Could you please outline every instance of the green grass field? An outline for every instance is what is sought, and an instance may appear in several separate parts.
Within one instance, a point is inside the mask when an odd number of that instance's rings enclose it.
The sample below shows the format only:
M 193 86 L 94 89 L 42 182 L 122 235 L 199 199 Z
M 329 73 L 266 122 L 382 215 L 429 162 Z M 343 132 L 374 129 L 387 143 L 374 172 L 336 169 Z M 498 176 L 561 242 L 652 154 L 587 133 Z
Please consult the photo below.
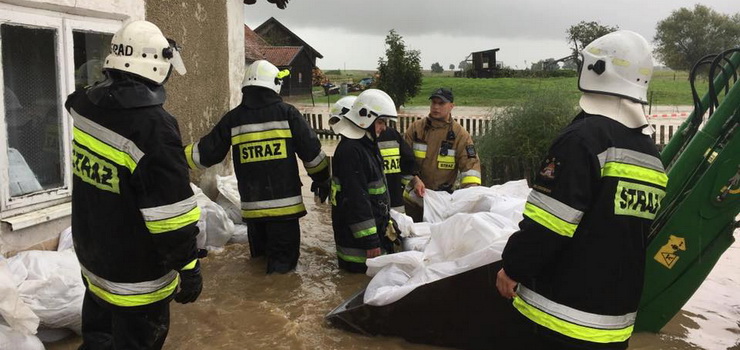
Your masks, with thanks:
M 530 92 L 564 91 L 576 98 L 580 93 L 577 87 L 577 78 L 504 78 L 488 79 L 454 78 L 445 73 L 437 74 L 425 72 L 420 93 L 405 105 L 410 106 L 422 106 L 428 104 L 428 95 L 435 89 L 439 87 L 447 87 L 452 89 L 455 95 L 455 103 L 459 106 L 506 106 L 525 99 Z M 652 98 L 652 105 L 693 105 L 687 72 L 656 71 L 650 86 L 649 94 Z M 330 75 L 329 78 L 336 84 L 350 80 L 357 81 L 364 77 L 373 75 L 371 71 L 347 71 L 340 75 Z M 317 105 L 327 104 L 327 99 L 322 88 L 318 87 L 314 89 L 314 98 Z M 707 83 L 705 79 L 697 79 L 697 88 L 700 96 L 703 96 L 707 88 Z M 311 103 L 311 96 L 295 96 L 287 100 L 290 102 Z M 333 95 L 328 98 L 331 104 L 341 96 Z

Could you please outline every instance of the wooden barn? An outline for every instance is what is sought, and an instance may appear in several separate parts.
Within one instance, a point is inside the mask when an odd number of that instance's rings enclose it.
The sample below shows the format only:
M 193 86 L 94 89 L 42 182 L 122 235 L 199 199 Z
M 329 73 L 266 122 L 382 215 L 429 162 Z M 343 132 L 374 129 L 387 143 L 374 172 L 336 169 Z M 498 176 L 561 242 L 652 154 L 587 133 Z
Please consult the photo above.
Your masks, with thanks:
M 298 36 L 274 18 L 270 18 L 253 31 L 269 45 L 259 48 L 265 58 L 276 66 L 281 69 L 290 69 L 291 75 L 284 80 L 284 84 L 280 94 L 285 96 L 307 94 L 311 92 L 312 86 L 312 75 L 313 69 L 316 65 L 316 58 L 324 58 L 321 54 L 309 45 Z

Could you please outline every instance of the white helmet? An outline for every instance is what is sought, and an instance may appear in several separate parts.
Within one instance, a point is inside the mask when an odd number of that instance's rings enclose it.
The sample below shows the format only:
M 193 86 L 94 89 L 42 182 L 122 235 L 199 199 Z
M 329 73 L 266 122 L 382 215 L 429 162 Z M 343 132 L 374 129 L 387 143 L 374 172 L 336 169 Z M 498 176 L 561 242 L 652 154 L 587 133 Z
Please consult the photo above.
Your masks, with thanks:
M 169 75 L 171 66 L 181 75 L 185 75 L 186 71 L 179 52 L 180 49 L 175 42 L 166 38 L 158 27 L 151 22 L 140 20 L 131 22 L 123 26 L 113 37 L 111 41 L 111 52 L 106 58 L 103 69 L 113 69 L 134 74 L 152 81 L 161 85 Z
M 382 90 L 374 89 L 367 89 L 357 96 L 349 111 L 343 117 L 340 121 L 331 126 L 334 131 L 349 138 L 356 139 L 362 138 L 367 130 L 372 127 L 377 118 L 385 118 L 394 121 L 397 119 L 397 112 L 392 98 Z
M 332 106 L 329 113 L 330 115 L 329 124 L 332 125 L 336 124 L 351 108 L 353 104 L 357 97 L 358 96 L 347 96 L 342 98 L 335 102 Z
M 279 94 L 282 86 L 282 79 L 291 73 L 287 70 L 283 70 L 281 71 L 271 63 L 265 60 L 257 60 L 247 67 L 242 86 L 244 87 L 249 86 L 258 86 L 274 90 L 275 92 Z
M 621 30 L 604 35 L 593 41 L 581 51 L 582 63 L 579 78 L 579 89 L 585 92 L 620 96 L 643 104 L 647 104 L 647 96 L 648 84 L 651 78 L 653 70 L 653 60 L 648 42 L 641 35 L 631 31 Z

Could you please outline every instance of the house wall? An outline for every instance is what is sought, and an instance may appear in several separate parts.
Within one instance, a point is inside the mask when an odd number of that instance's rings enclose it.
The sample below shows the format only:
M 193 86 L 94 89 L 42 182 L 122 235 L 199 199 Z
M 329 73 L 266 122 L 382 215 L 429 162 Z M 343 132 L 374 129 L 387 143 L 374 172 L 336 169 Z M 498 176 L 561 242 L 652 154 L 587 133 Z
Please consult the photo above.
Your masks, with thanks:
M 147 2 L 146 9 L 147 19 L 159 25 L 163 32 L 177 41 L 183 48 L 183 60 L 188 71 L 185 76 L 173 76 L 167 84 L 168 99 L 164 107 L 178 119 L 184 144 L 193 143 L 209 132 L 225 113 L 241 101 L 240 85 L 244 72 L 243 2 L 239 0 L 216 1 L 210 0 L 157 0 Z M 226 157 L 225 162 L 205 170 L 192 171 L 192 181 L 201 187 L 208 196 L 214 199 L 218 194 L 215 182 L 215 175 L 225 175 L 232 172 L 230 157 Z

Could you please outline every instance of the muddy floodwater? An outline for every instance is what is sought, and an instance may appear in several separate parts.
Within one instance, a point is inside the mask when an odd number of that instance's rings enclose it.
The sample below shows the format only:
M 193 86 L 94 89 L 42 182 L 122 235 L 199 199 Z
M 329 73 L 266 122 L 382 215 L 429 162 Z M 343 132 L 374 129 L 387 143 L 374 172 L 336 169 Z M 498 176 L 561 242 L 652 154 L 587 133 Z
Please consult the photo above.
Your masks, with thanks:
M 201 262 L 204 279 L 204 289 L 197 303 L 185 305 L 171 303 L 171 328 L 164 349 L 190 350 L 214 349 L 441 349 L 436 347 L 408 343 L 402 339 L 385 337 L 368 337 L 328 327 L 323 316 L 368 283 L 370 277 L 341 272 L 337 267 L 331 223 L 330 205 L 314 205 L 312 194 L 308 190 L 311 179 L 304 177 L 304 198 L 309 214 L 301 220 L 301 255 L 296 272 L 285 275 L 265 275 L 265 260 L 250 258 L 248 245 L 230 244 L 219 254 L 211 254 Z M 675 349 L 740 350 L 740 245 L 736 242 L 724 255 L 708 280 L 680 314 L 673 319 L 660 334 L 641 333 L 633 336 L 630 349 Z M 81 342 L 79 336 L 46 345 L 49 350 L 75 350 Z

